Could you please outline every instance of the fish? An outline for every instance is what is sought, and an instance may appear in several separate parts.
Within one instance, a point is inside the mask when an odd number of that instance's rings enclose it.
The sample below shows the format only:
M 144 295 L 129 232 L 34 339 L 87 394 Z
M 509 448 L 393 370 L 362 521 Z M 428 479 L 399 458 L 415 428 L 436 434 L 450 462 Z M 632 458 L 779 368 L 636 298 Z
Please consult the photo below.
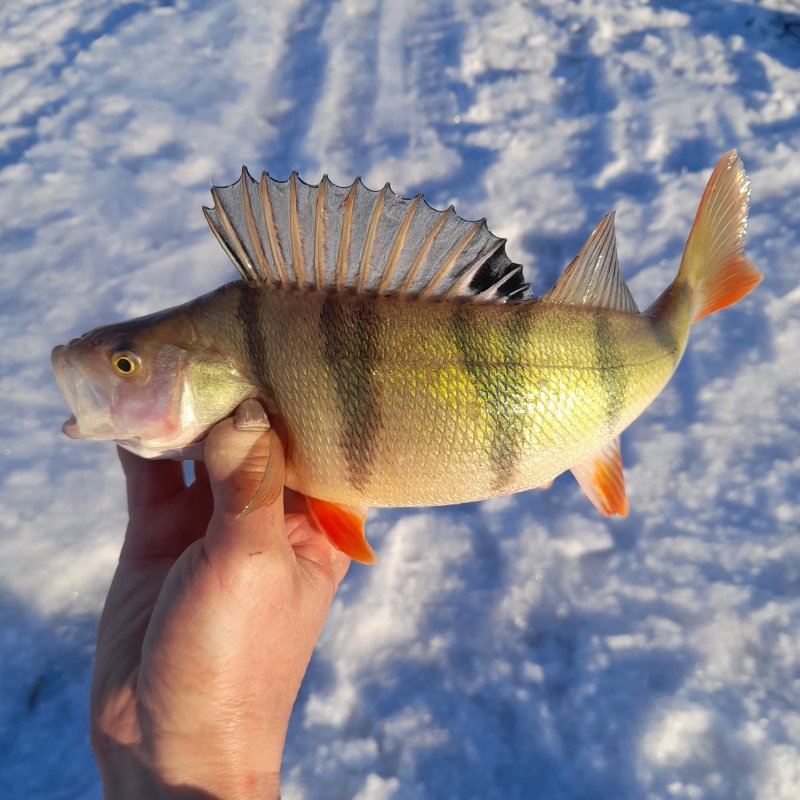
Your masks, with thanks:
M 317 185 L 305 183 L 295 174 L 280 182 L 265 172 L 255 180 L 245 166 L 235 184 L 211 187 L 213 207 L 202 209 L 213 233 L 239 273 L 239 279 L 177 307 L 95 329 L 52 351 L 54 375 L 73 414 L 62 429 L 69 438 L 112 441 L 144 458 L 201 458 L 206 432 L 248 398 L 261 401 L 286 450 L 285 485 L 305 496 L 312 517 L 337 548 L 363 563 L 376 560 L 364 533 L 365 508 L 427 506 L 477 501 L 547 485 L 568 469 L 601 515 L 626 515 L 628 511 L 619 436 L 662 391 L 682 358 L 694 322 L 743 298 L 764 277 L 743 253 L 751 184 L 735 149 L 720 158 L 704 192 L 675 278 L 648 309 L 640 312 L 619 270 L 613 212 L 605 215 L 552 288 L 538 297 L 484 220 L 473 221 L 430 207 L 422 195 L 402 199 L 388 185 L 373 192 L 359 180 L 342 188 L 324 176 Z M 266 502 L 267 487 L 247 508 Z

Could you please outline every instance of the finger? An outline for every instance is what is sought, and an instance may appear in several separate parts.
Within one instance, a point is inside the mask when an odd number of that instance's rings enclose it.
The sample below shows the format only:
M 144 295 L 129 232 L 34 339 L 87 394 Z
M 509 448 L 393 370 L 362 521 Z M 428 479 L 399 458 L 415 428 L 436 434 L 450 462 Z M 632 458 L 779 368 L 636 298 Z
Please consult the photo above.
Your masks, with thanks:
M 122 561 L 130 559 L 176 559 L 195 541 L 204 536 L 212 515 L 213 503 L 207 473 L 202 462 L 194 462 L 195 479 L 189 488 L 180 489 L 172 493 L 167 489 L 160 498 L 152 492 L 144 492 L 144 500 L 136 500 L 136 506 L 130 501 L 131 515 L 121 556 Z M 135 456 L 121 452 L 120 457 L 124 464 L 128 460 L 133 462 L 134 477 L 140 466 L 134 462 L 142 460 Z M 157 466 L 158 462 L 144 461 L 144 469 Z M 183 465 L 176 462 L 164 462 L 176 467 L 183 473 Z M 141 498 L 143 492 L 139 491 L 137 496 Z M 160 505 L 151 505 L 154 501 Z
M 306 570 L 312 566 L 321 568 L 331 581 L 335 590 L 345 575 L 351 562 L 351 558 L 333 546 L 327 537 L 310 518 L 307 511 L 291 513 L 286 516 L 286 526 L 289 542 L 293 549 L 299 565 Z
M 284 453 L 279 437 L 269 427 L 269 421 L 259 403 L 252 399 L 241 405 L 234 417 L 222 421 L 210 432 L 205 445 L 205 462 L 214 499 L 214 512 L 205 541 L 207 554 L 213 558 L 247 556 L 269 552 L 291 553 L 284 531 L 283 501 Z M 265 485 L 277 486 L 277 491 L 269 493 L 269 502 L 251 504 Z M 239 514 L 246 508 L 251 509 L 245 517 Z
M 208 487 L 210 492 L 210 486 L 207 468 L 204 461 L 194 461 L 194 471 L 195 477 L 193 485 L 203 486 Z
M 142 458 L 118 446 L 118 454 L 126 479 L 129 511 L 134 508 L 155 505 L 172 497 L 185 488 L 181 462 L 160 459 L 150 460 Z

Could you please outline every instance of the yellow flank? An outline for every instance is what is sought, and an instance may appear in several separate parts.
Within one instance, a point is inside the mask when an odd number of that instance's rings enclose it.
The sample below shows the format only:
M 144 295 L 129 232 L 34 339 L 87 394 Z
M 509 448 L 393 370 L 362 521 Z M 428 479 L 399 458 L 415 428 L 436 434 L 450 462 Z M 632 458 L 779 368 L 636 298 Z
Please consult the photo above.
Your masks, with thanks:
M 488 305 L 254 289 L 259 294 L 257 330 L 262 350 L 263 378 L 290 440 L 286 485 L 314 497 L 352 505 L 383 506 L 433 505 L 470 501 L 539 486 L 594 453 L 619 434 L 656 396 L 672 373 L 687 339 L 688 318 L 677 332 L 649 315 L 558 305 L 539 300 L 510 305 Z

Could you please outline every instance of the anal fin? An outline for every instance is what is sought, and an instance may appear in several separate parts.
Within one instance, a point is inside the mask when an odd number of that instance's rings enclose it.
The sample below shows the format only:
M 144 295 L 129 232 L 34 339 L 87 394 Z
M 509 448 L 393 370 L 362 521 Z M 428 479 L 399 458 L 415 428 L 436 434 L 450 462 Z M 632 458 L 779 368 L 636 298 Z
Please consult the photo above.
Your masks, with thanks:
M 571 470 L 579 485 L 593 505 L 605 516 L 615 515 L 627 516 L 628 504 L 625 489 L 622 460 L 620 452 L 620 440 L 616 438 L 601 450 L 577 465 L 573 466 Z
M 333 546 L 353 559 L 362 563 L 373 564 L 377 562 L 377 556 L 365 538 L 364 526 L 367 516 L 367 510 L 333 503 L 306 496 L 306 501 L 309 512 L 320 529 L 327 537 Z

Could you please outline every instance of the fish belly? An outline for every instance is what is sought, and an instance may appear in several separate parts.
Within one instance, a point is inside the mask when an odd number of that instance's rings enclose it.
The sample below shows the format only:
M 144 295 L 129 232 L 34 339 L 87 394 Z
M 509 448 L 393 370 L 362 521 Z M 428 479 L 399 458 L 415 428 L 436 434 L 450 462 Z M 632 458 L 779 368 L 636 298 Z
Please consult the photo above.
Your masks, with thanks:
M 288 438 L 287 485 L 308 495 L 339 503 L 370 506 L 438 505 L 478 500 L 539 486 L 598 450 L 636 417 L 662 388 L 674 368 L 675 358 L 654 334 L 651 321 L 642 315 L 598 312 L 538 302 L 485 306 L 388 298 L 271 292 L 261 302 L 259 369 L 284 423 Z

